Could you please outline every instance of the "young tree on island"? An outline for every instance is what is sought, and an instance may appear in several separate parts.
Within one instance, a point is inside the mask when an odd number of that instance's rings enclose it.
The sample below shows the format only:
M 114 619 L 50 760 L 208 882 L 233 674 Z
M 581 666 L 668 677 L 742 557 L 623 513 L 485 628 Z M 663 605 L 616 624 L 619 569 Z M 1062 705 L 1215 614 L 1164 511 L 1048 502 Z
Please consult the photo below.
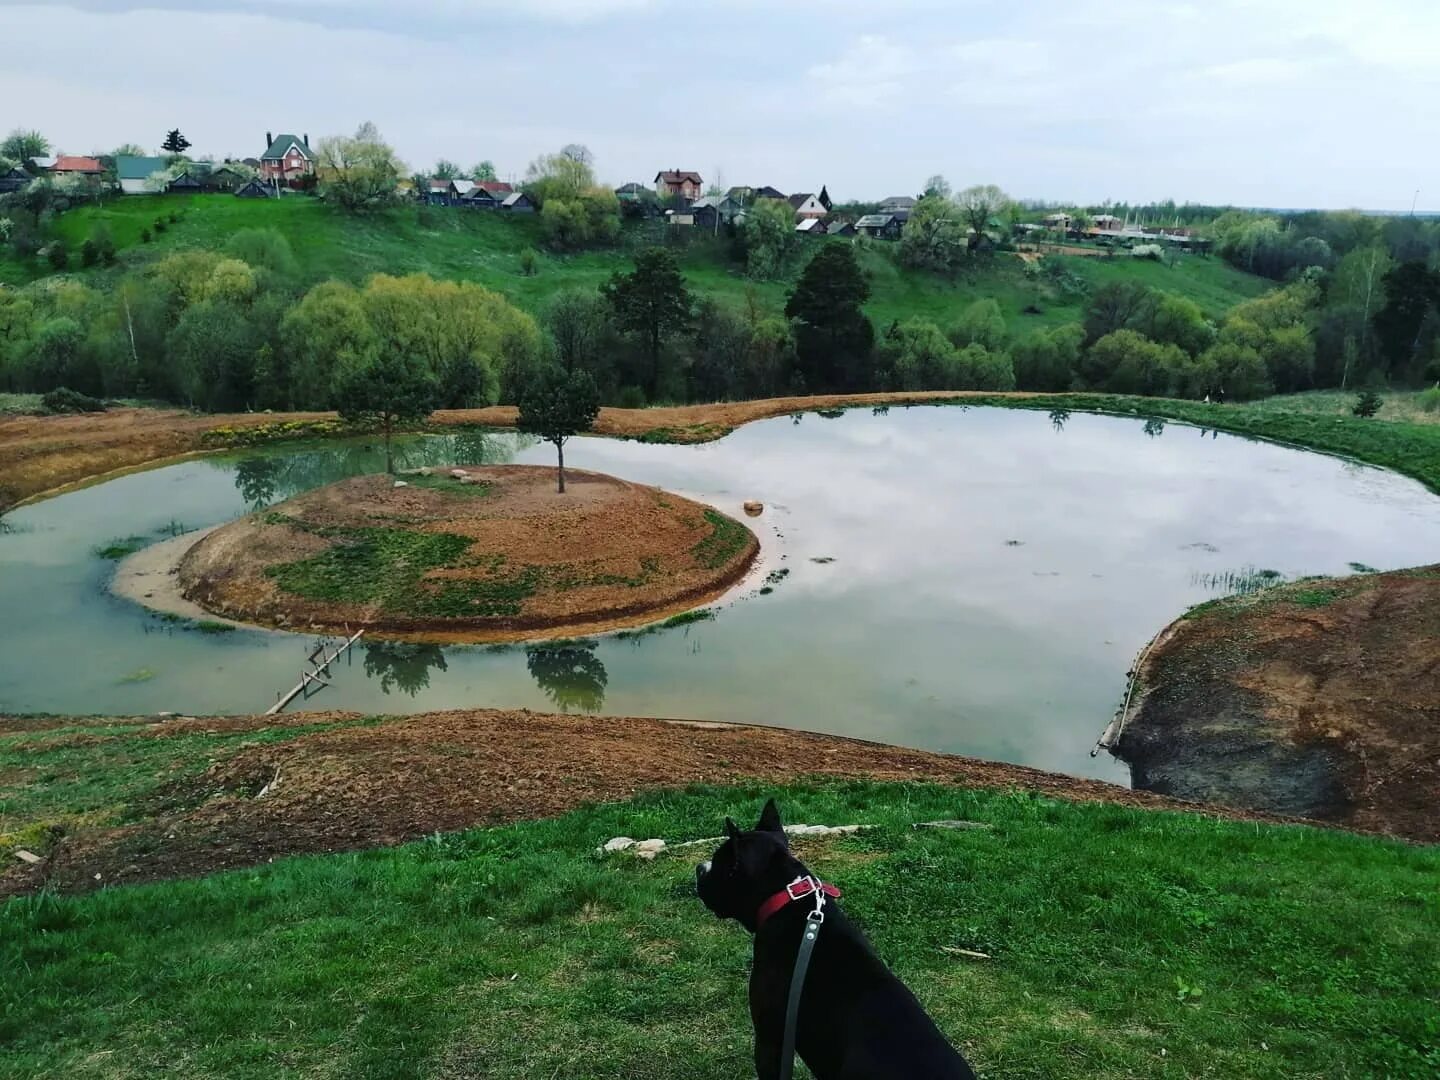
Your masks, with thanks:
M 556 445 L 558 458 L 558 493 L 565 493 L 565 481 L 563 447 L 568 438 L 591 427 L 599 412 L 599 394 L 593 377 L 587 372 L 578 370 L 567 373 L 553 365 L 541 371 L 527 389 L 520 402 L 517 427 L 523 433 L 536 435 Z
M 634 270 L 629 274 L 616 273 L 600 288 L 616 314 L 617 321 L 623 329 L 640 335 L 645 342 L 651 370 L 649 393 L 652 401 L 659 388 L 662 344 L 666 338 L 687 328 L 692 319 L 692 301 L 674 255 L 665 249 L 653 247 L 641 251 L 636 257 Z
M 179 128 L 169 130 L 161 148 L 168 154 L 177 155 L 181 154 L 192 145 L 191 141 L 184 137 Z
M 342 420 L 353 423 L 378 423 L 384 436 L 387 474 L 394 472 L 391 438 L 397 424 L 422 422 L 434 410 L 438 392 L 435 381 L 424 362 L 384 351 L 358 359 L 340 374 L 335 389 L 337 407 Z

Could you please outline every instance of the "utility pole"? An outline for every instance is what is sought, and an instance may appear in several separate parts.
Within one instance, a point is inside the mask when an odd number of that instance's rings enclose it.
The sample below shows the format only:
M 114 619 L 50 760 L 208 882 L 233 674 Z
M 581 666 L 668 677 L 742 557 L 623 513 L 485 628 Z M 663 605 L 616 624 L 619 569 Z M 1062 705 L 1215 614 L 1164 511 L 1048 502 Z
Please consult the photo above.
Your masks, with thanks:
M 1417 188 L 1412 199 L 1412 206 L 1410 212 L 1410 216 L 1413 217 L 1415 213 L 1416 204 L 1418 200 L 1419 189 Z

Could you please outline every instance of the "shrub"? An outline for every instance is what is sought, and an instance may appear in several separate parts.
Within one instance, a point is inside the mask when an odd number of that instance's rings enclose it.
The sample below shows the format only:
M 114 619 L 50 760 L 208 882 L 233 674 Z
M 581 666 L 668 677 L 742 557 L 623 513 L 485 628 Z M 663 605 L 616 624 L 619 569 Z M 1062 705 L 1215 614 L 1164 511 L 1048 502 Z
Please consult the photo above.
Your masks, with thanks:
M 647 404 L 646 396 L 643 390 L 639 386 L 629 385 L 621 388 L 616 397 L 615 403 L 618 408 L 637 409 L 645 408 Z
M 86 239 L 83 243 L 81 249 L 81 262 L 82 266 L 89 267 L 95 265 L 99 260 L 100 256 L 98 248 L 93 237 Z
M 1417 397 L 1417 404 L 1421 411 L 1428 413 L 1435 413 L 1440 412 L 1440 385 L 1423 390 Z
M 140 238 L 141 242 L 147 244 L 151 242 L 152 238 L 151 230 L 147 227 L 142 227 L 140 234 Z
M 1373 390 L 1365 390 L 1359 394 L 1352 409 L 1352 414 L 1357 417 L 1368 418 L 1375 416 L 1382 406 L 1383 402 L 1379 394 Z
M 44 394 L 41 399 L 41 403 L 45 410 L 52 413 L 81 413 L 106 411 L 106 404 L 101 400 L 62 386 Z
M 153 223 L 153 229 L 155 234 L 158 235 L 165 232 L 167 227 L 165 220 L 158 216 Z
M 535 251 L 530 249 L 521 252 L 519 259 L 519 266 L 522 276 L 535 276 L 538 272 L 538 257 Z
M 63 241 L 57 239 L 50 244 L 46 251 L 46 257 L 52 268 L 58 271 L 67 268 L 69 260 L 68 251 Z

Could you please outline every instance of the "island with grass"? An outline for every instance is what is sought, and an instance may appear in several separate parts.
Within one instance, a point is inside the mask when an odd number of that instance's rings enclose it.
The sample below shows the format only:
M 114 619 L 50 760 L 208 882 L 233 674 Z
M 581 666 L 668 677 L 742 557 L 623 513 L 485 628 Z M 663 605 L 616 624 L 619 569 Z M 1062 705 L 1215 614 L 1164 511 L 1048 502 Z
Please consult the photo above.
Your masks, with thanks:
M 674 615 L 713 601 L 743 578 L 758 554 L 758 540 L 747 527 L 717 509 L 647 486 L 592 472 L 570 470 L 566 493 L 556 492 L 554 470 L 532 466 L 421 470 L 398 479 L 384 475 L 355 477 L 302 495 L 209 533 L 183 555 L 176 570 L 185 596 L 210 612 L 239 621 L 298 630 L 365 630 L 373 635 L 415 640 L 490 641 L 561 636 L 637 625 Z

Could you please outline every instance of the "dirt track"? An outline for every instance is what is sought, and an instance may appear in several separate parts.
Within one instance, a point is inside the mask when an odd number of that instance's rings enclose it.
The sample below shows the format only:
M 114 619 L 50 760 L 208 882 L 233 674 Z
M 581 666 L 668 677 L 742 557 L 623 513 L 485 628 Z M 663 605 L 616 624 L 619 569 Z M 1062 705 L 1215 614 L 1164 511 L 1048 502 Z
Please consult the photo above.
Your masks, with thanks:
M 439 831 L 554 815 L 588 802 L 619 800 L 646 789 L 751 780 L 781 784 L 814 777 L 924 780 L 1147 808 L 1185 808 L 1175 801 L 1101 782 L 978 760 L 775 728 L 492 710 L 466 710 L 385 719 L 373 724 L 317 730 L 353 714 L 302 713 L 277 717 L 142 719 L 105 721 L 121 730 L 48 737 L 46 731 L 74 721 L 0 718 L 0 734 L 26 732 L 47 750 L 108 750 L 99 744 L 140 737 L 191 742 L 184 761 L 170 763 L 182 779 L 155 778 L 159 785 L 97 826 L 86 817 L 72 823 L 41 865 L 0 864 L 0 896 L 34 890 L 46 882 L 65 891 L 191 875 L 258 864 L 288 854 L 348 850 L 399 843 Z M 248 732 L 291 735 L 285 741 L 205 745 L 204 735 Z M 1207 809 L 1222 816 L 1246 818 L 1243 812 Z M 42 782 L 38 777 L 12 779 L 17 785 Z
M 199 415 L 172 409 L 159 410 L 120 408 L 94 415 L 0 418 L 0 511 L 22 500 L 69 486 L 204 450 L 206 433 L 222 428 L 254 428 L 283 422 L 335 420 L 333 413 Z M 663 431 L 668 441 L 699 442 L 717 438 L 746 422 L 803 411 L 853 404 L 896 404 L 951 400 L 966 396 L 962 391 L 844 395 L 770 399 L 744 402 L 642 409 L 602 408 L 593 430 L 600 435 L 637 438 Z M 433 426 L 514 426 L 517 411 L 508 405 L 482 409 L 440 411 L 430 418 Z
M 1132 765 L 1137 786 L 1185 798 L 1283 813 L 1431 842 L 1440 838 L 1440 568 L 1293 583 L 1252 596 L 1231 598 L 1177 622 L 1147 659 L 1139 677 L 1144 696 L 1117 747 Z

